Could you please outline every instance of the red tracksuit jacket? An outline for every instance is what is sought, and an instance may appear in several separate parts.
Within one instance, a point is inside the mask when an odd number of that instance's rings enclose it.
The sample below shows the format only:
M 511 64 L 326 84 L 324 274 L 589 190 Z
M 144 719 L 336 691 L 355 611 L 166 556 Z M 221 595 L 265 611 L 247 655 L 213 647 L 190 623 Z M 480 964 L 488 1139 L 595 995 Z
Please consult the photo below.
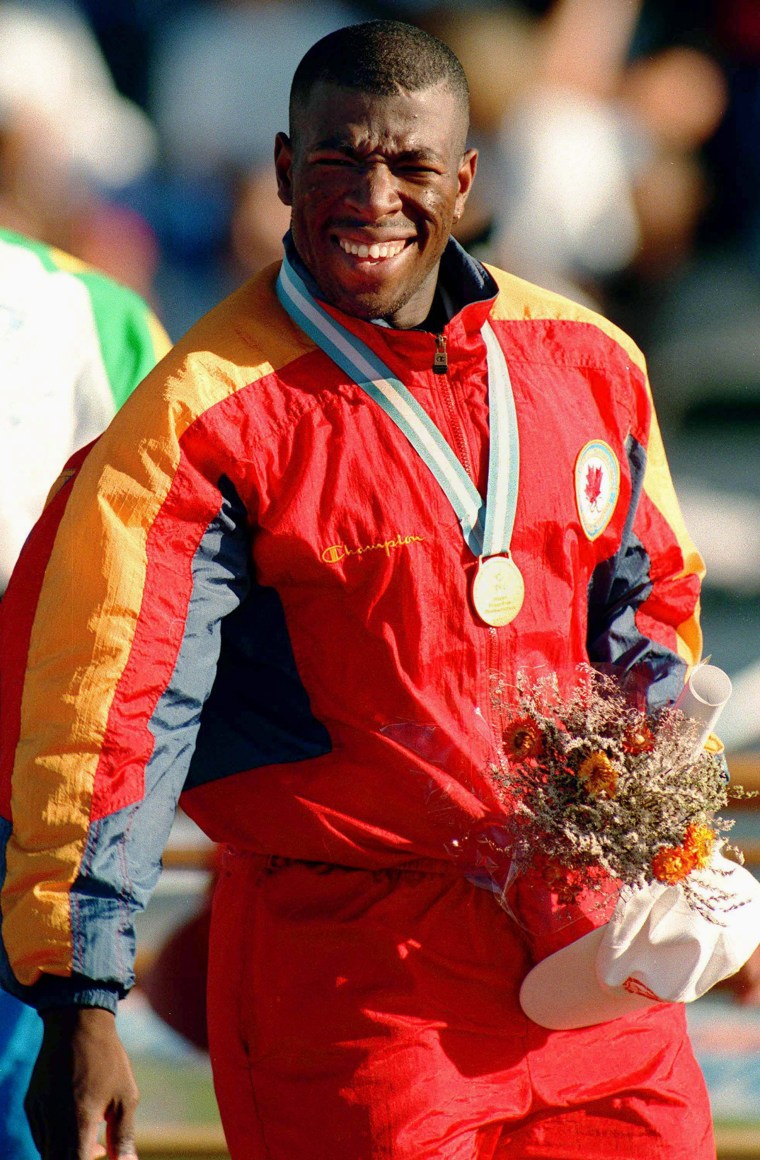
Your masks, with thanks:
M 371 869 L 441 859 L 493 804 L 484 773 L 500 723 L 491 698 L 492 674 L 512 678 L 518 669 L 565 669 L 586 659 L 646 671 L 653 702 L 674 697 L 700 649 L 697 609 L 701 562 L 683 527 L 662 448 L 641 354 L 627 337 L 596 314 L 497 270 L 485 270 L 451 242 L 442 266 L 444 280 L 462 287 L 462 306 L 445 327 L 448 374 L 433 374 L 436 335 L 418 330 L 398 331 L 343 317 L 409 387 L 485 494 L 489 436 L 483 322 L 488 316 L 510 367 L 520 438 L 519 496 L 511 551 L 525 579 L 525 605 L 511 625 L 487 627 L 473 611 L 469 588 L 475 564 L 445 493 L 396 427 L 289 319 L 274 296 L 275 267 L 262 273 L 201 320 L 145 380 L 99 440 L 69 463 L 28 543 L 1 607 L 0 839 L 7 859 L 2 897 L 7 982 L 40 1006 L 75 996 L 110 1006 L 132 984 L 132 914 L 148 901 L 178 799 L 214 840 L 255 851 Z

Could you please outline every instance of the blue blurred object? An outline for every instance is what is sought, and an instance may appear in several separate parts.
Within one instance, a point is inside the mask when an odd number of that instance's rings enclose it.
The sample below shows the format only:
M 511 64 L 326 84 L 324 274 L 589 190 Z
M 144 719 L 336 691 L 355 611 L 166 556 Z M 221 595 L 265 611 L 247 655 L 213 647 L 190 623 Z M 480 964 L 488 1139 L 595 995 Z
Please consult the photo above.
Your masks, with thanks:
M 0 991 L 0 1156 L 5 1160 L 39 1160 L 39 1154 L 33 1142 L 24 1111 L 23 1101 L 42 1038 L 42 1020 L 35 1010 L 22 1003 L 4 991 Z

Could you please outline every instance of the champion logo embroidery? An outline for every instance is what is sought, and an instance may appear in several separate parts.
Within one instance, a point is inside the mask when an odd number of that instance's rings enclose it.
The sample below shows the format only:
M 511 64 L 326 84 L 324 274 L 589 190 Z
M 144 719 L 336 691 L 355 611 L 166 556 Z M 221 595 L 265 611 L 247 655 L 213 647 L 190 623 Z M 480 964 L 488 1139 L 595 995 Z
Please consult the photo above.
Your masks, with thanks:
M 344 543 L 333 545 L 325 549 L 321 554 L 322 560 L 329 564 L 336 564 L 351 556 L 361 556 L 369 552 L 382 551 L 389 557 L 393 550 L 418 542 L 424 542 L 424 537 L 416 535 L 403 535 L 399 533 L 394 538 L 370 544 L 350 547 Z
M 641 981 L 633 976 L 629 976 L 622 984 L 622 987 L 628 992 L 632 994 L 641 996 L 656 1002 L 662 1002 L 659 996 Z
M 578 513 L 583 530 L 589 540 L 595 540 L 607 527 L 615 510 L 620 491 L 620 468 L 618 460 L 612 448 L 603 440 L 591 440 L 581 450 L 575 463 L 575 491 Z

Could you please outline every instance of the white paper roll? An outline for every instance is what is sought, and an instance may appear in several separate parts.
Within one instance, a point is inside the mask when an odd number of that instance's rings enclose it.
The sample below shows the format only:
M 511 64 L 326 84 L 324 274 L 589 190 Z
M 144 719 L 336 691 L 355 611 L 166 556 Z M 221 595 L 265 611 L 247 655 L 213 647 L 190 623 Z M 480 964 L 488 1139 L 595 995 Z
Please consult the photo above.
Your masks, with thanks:
M 714 665 L 703 663 L 695 668 L 688 679 L 674 707 L 703 727 L 697 745 L 701 746 L 714 729 L 718 719 L 732 692 L 732 682 L 723 670 Z

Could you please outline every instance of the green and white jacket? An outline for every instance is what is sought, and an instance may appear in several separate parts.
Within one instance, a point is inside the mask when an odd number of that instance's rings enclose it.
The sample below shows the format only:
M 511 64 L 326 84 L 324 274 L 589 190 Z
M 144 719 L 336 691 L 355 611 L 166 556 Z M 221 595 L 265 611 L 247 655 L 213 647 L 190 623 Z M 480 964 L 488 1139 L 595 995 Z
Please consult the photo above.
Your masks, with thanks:
M 0 593 L 4 590 L 22 544 L 44 504 L 48 489 L 71 454 L 101 433 L 123 401 L 171 345 L 152 310 L 137 293 L 61 251 L 0 228 Z

